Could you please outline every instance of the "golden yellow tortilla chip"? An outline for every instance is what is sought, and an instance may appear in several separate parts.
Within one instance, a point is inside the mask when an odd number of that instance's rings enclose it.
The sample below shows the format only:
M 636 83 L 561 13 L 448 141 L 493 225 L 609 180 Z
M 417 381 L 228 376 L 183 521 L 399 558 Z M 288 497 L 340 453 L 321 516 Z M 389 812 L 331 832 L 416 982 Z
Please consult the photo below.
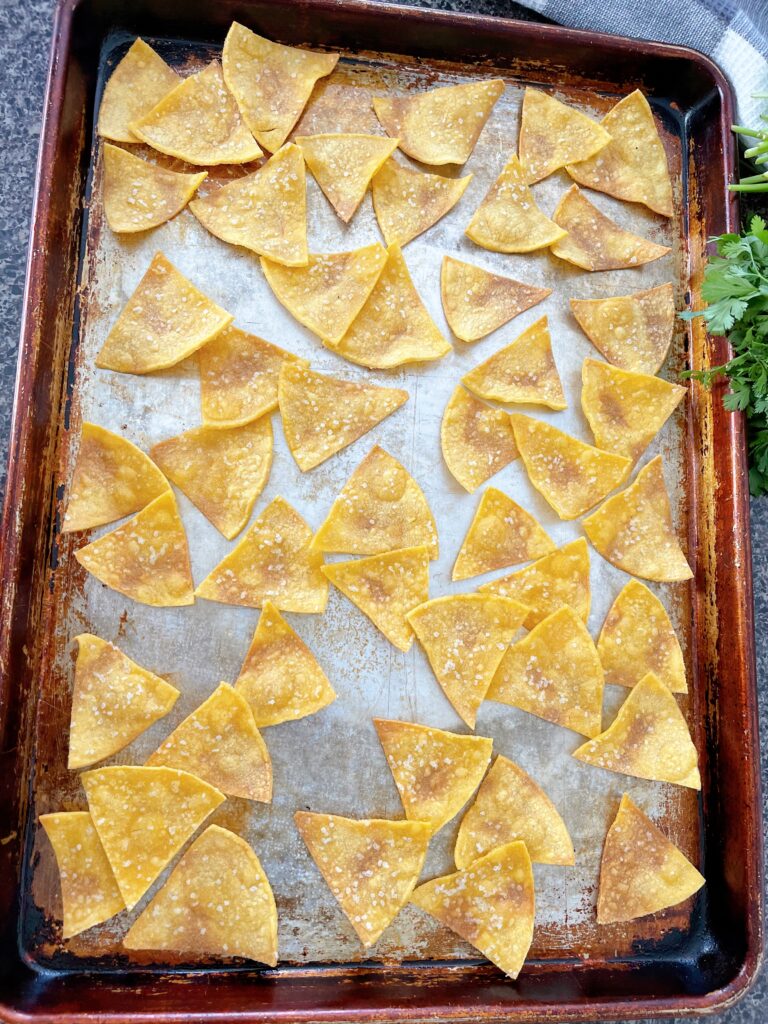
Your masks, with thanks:
M 397 244 L 403 246 L 431 227 L 444 216 L 458 203 L 473 175 L 469 174 L 461 178 L 449 178 L 436 174 L 427 173 L 407 167 L 391 156 L 372 179 L 371 190 L 375 215 L 387 245 Z
M 105 87 L 99 110 L 97 131 L 99 135 L 114 141 L 135 143 L 139 141 L 129 126 L 150 111 L 169 92 L 181 82 L 180 78 L 151 47 L 138 37 L 113 71 Z
M 457 734 L 413 723 L 374 718 L 374 724 L 397 788 L 407 819 L 428 822 L 434 834 L 457 814 L 470 798 L 482 780 L 491 758 L 493 739 Z
M 143 374 L 173 366 L 199 349 L 214 337 L 232 321 L 233 317 L 203 294 L 161 254 L 157 253 L 111 329 L 102 348 L 96 358 L 96 367 L 127 373 Z
M 126 523 L 75 552 L 76 559 L 102 583 L 138 602 L 157 607 L 183 606 L 195 603 L 187 539 L 173 493 L 169 489 Z
M 338 62 L 338 55 L 318 53 L 276 43 L 258 35 L 237 22 L 233 22 L 225 40 L 222 57 L 224 77 L 228 88 L 236 100 L 246 124 L 262 146 L 272 153 L 282 146 L 302 113 L 317 80 L 330 74 Z
M 453 393 L 446 407 L 441 424 L 441 447 L 444 460 L 449 470 L 458 483 L 470 493 L 519 456 L 509 415 L 503 410 L 487 405 L 459 385 Z
M 409 398 L 408 392 L 400 389 L 364 384 L 319 374 L 298 363 L 283 363 L 279 378 L 279 404 L 286 441 L 297 464 L 303 472 L 315 467 L 354 442 L 403 405 Z
M 88 766 L 118 752 L 171 710 L 179 696 L 179 691 L 160 677 L 136 664 L 112 644 L 89 633 L 83 633 L 76 637 L 78 648 L 73 688 L 70 723 L 68 769 L 73 770 Z
M 491 594 L 472 593 L 446 596 L 428 601 L 410 613 L 407 618 L 427 656 L 434 674 L 449 701 L 465 723 L 474 729 L 478 709 L 485 698 L 488 688 L 507 647 L 529 612 L 528 608 L 517 601 Z
M 110 766 L 83 773 L 80 777 L 86 793 L 90 814 L 128 909 L 132 909 L 203 821 L 225 800 L 224 794 L 204 781 L 184 771 L 163 767 L 129 766 Z
M 553 214 L 553 220 L 568 233 L 552 245 L 551 250 L 554 255 L 576 266 L 588 271 L 600 271 L 636 267 L 658 259 L 671 251 L 668 246 L 661 245 L 623 229 L 594 206 L 574 183 L 561 198 Z
M 299 137 L 295 139 L 313 176 L 342 221 L 348 223 L 358 208 L 373 177 L 397 147 L 398 139 L 388 139 L 375 135 L 335 133 Z
M 595 548 L 608 561 L 632 575 L 659 582 L 677 582 L 692 578 L 693 574 L 679 543 L 672 520 L 670 502 L 664 481 L 662 458 L 659 454 L 640 470 L 632 483 L 618 494 L 609 499 L 595 512 L 583 521 L 584 530 Z
M 606 128 L 572 107 L 567 106 L 550 95 L 539 90 L 526 87 L 523 98 L 519 138 L 519 157 L 529 183 L 538 182 L 558 169 L 578 160 L 585 160 L 604 150 L 611 141 L 611 136 Z
M 241 540 L 198 586 L 196 596 L 227 604 L 262 607 L 269 599 L 278 609 L 303 613 L 323 613 L 328 597 L 328 582 L 321 571 L 323 556 L 311 547 L 312 530 L 296 510 L 283 497 L 276 497 L 261 513 Z
M 705 879 L 682 853 L 624 793 L 617 815 L 607 833 L 602 854 L 597 909 L 598 924 L 630 921 L 665 909 L 687 900 L 705 884 Z
M 233 539 L 247 523 L 256 500 L 266 485 L 272 464 L 273 434 L 270 418 L 266 416 L 245 425 L 226 429 L 204 426 L 198 427 L 154 445 L 151 451 L 152 457 L 170 480 L 178 486 L 215 527 L 228 539 Z
M 171 873 L 167 881 L 132 925 L 122 942 L 126 949 L 169 950 L 185 954 L 212 955 L 219 957 L 243 957 L 273 966 L 277 964 L 277 911 L 271 887 L 256 854 L 242 838 L 217 825 L 210 825 L 189 847 Z
M 206 176 L 206 172 L 191 174 L 178 173 L 148 162 L 117 146 L 105 144 L 103 194 L 104 213 L 111 230 L 117 233 L 131 233 L 147 231 L 169 220 L 184 208 Z
M 630 692 L 613 722 L 606 730 L 574 751 L 574 757 L 592 766 L 631 776 L 675 784 L 699 790 L 701 786 L 697 752 L 690 735 L 686 721 L 672 693 L 653 673 L 648 673 Z
M 263 727 L 299 719 L 314 714 L 334 701 L 337 697 L 325 673 L 308 647 L 279 613 L 270 601 L 265 601 L 251 644 L 235 684 L 235 690 L 247 700 L 257 727 Z
M 436 878 L 418 887 L 411 896 L 411 902 L 422 908 L 469 943 L 513 980 L 518 976 L 532 941 L 535 909 L 534 882 L 529 854 L 523 841 L 516 841 L 494 849 L 467 867 L 451 875 Z
M 574 865 L 575 853 L 566 825 L 549 797 L 523 769 L 500 754 L 481 784 L 473 803 L 462 818 L 455 844 L 454 857 L 457 868 L 465 868 L 489 851 L 514 841 L 523 841 L 533 862 L 561 865 Z
M 669 617 L 661 601 L 644 585 L 636 580 L 631 580 L 622 589 L 607 614 L 596 646 L 605 674 L 605 681 L 611 684 L 632 687 L 650 671 L 674 693 L 686 693 L 688 689 L 683 653 Z
M 419 821 L 393 821 L 381 819 L 351 819 L 333 815 L 298 811 L 294 816 L 298 830 L 319 870 L 358 937 L 366 948 L 373 945 L 409 899 L 423 866 L 431 833 L 428 823 Z

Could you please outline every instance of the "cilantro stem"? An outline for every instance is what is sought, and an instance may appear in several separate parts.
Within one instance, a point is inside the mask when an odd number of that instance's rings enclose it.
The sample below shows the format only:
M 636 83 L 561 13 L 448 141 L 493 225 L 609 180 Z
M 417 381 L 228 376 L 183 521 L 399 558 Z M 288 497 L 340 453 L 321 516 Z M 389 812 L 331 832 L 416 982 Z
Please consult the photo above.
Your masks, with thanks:
M 749 179 L 741 179 L 739 184 L 730 184 L 727 189 L 732 192 L 749 192 L 753 193 L 764 192 L 768 192 L 768 182 L 763 175 L 756 176 L 763 179 L 763 184 L 753 184 L 745 183 Z

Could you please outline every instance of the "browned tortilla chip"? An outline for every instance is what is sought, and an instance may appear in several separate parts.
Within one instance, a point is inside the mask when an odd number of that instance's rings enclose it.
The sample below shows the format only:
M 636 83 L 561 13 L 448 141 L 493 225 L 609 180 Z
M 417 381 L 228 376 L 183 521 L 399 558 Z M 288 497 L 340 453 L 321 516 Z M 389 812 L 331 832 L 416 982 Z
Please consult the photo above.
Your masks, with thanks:
M 313 176 L 342 221 L 348 223 L 361 203 L 372 178 L 397 147 L 398 141 L 375 135 L 338 133 L 299 137 L 295 139 Z
M 103 194 L 104 213 L 111 230 L 118 233 L 143 232 L 159 225 L 172 218 L 184 208 L 206 176 L 206 172 L 191 174 L 178 173 L 148 162 L 117 146 L 104 144 L 104 171 Z
M 143 39 L 137 38 L 113 71 L 105 87 L 100 106 L 98 120 L 98 134 L 114 141 L 135 143 L 139 141 L 129 126 L 150 111 L 165 95 L 179 84 L 181 79 Z
M 441 427 L 441 447 L 444 460 L 450 472 L 460 485 L 470 493 L 519 456 L 509 415 L 503 410 L 489 406 L 459 385 L 453 393 L 444 412 Z
M 436 174 L 430 174 L 407 167 L 391 156 L 372 179 L 371 188 L 374 211 L 380 228 L 388 245 L 397 244 L 403 246 L 432 226 L 452 209 L 458 202 L 472 178 L 472 174 L 459 178 L 449 178 Z
M 550 95 L 539 90 L 526 87 L 523 99 L 519 139 L 519 159 L 525 170 L 527 181 L 531 183 L 541 180 L 560 168 L 579 160 L 585 160 L 604 150 L 612 139 L 608 130 L 579 111 L 562 103 Z
M 555 544 L 534 517 L 500 490 L 489 486 L 482 497 L 453 567 L 452 580 L 463 580 L 497 569 L 540 558 L 555 550 Z

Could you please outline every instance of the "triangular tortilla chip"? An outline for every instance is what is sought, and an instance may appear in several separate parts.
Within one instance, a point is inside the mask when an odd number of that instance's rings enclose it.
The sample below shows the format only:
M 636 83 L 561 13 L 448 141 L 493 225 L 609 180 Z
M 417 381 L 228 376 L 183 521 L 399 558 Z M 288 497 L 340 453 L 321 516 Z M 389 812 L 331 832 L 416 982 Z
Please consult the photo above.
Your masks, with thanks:
M 157 253 L 111 329 L 96 359 L 96 367 L 127 373 L 143 374 L 173 366 L 203 346 L 232 321 L 233 316 L 204 295 L 161 254 Z
M 413 640 L 413 632 L 407 621 L 407 614 L 429 599 L 429 552 L 426 546 L 418 546 L 371 556 L 360 560 L 327 564 L 322 567 L 325 575 L 339 590 L 363 612 L 394 646 L 403 651 L 409 650 Z
M 179 696 L 179 691 L 160 677 L 136 664 L 112 644 L 89 633 L 84 633 L 75 638 L 78 644 L 72 699 L 67 767 L 72 770 L 88 766 L 118 752 L 171 710 Z
M 550 289 L 530 285 L 491 272 L 479 266 L 462 261 L 446 255 L 443 259 L 441 271 L 441 293 L 443 309 L 450 328 L 461 341 L 469 343 L 479 340 L 546 298 L 551 293 Z
M 622 798 L 617 815 L 607 833 L 601 859 L 600 882 L 597 904 L 597 920 L 599 924 L 629 921 L 655 913 L 685 901 L 705 884 L 705 879 L 683 854 L 625 794 Z
M 563 520 L 581 517 L 626 479 L 632 464 L 629 458 L 600 450 L 561 431 L 547 422 L 520 414 L 510 414 L 516 442 L 530 481 Z
M 523 769 L 503 756 L 497 756 L 490 770 L 483 781 L 472 804 L 461 820 L 453 856 L 458 869 L 464 868 L 491 850 L 514 841 L 523 841 L 533 862 L 561 865 L 574 865 L 575 853 L 566 825 L 549 797 Z
M 515 340 L 498 351 L 463 377 L 461 382 L 480 398 L 506 403 L 521 403 L 542 405 L 554 410 L 566 409 L 567 404 L 553 354 L 548 324 L 548 319 L 545 315 L 529 327 Z
M 422 545 L 426 546 L 432 559 L 438 556 L 438 539 L 435 521 L 422 489 L 401 463 L 379 446 L 375 446 L 354 471 L 335 500 L 325 520 L 316 533 L 312 546 L 319 551 L 366 555 Z
M 409 899 L 422 868 L 431 832 L 427 822 L 374 819 L 357 820 L 331 815 L 298 811 L 295 815 L 296 825 L 325 881 L 364 946 L 372 946 Z
M 564 606 L 538 624 L 521 640 L 508 649 L 500 663 L 487 694 L 487 699 L 507 704 L 589 737 L 596 737 L 602 728 L 603 671 L 594 642 L 579 615 L 570 606 Z
M 226 429 L 202 426 L 156 444 L 151 450 L 152 457 L 170 480 L 178 486 L 215 527 L 228 539 L 232 539 L 242 530 L 249 518 L 256 500 L 267 483 L 272 463 L 273 433 L 270 418 L 266 416 L 245 425 Z
M 604 192 L 626 201 L 641 203 L 665 217 L 673 216 L 672 188 L 666 155 L 648 101 L 638 89 L 616 103 L 600 122 L 612 137 L 610 143 L 591 158 L 567 165 L 566 171 L 580 185 Z
M 468 801 L 482 780 L 491 758 L 493 739 L 457 734 L 417 724 L 374 718 L 374 724 L 397 788 L 407 819 L 427 822 L 435 833 L 455 816 Z
M 76 559 L 102 583 L 138 602 L 159 607 L 183 606 L 194 603 L 193 583 L 186 535 L 173 494 L 169 489 L 126 523 L 75 552 Z
M 117 146 L 104 144 L 103 206 L 107 221 L 112 231 L 119 233 L 131 233 L 147 231 L 169 220 L 184 208 L 206 176 L 206 172 L 191 174 L 178 173 L 148 162 Z
M 458 483 L 470 493 L 519 456 L 509 415 L 503 410 L 489 406 L 459 385 L 453 393 L 446 407 L 441 424 L 441 447 L 444 460 L 449 470 Z
M 308 647 L 279 613 L 270 601 L 265 601 L 252 641 L 235 684 L 235 689 L 247 700 L 257 727 L 263 727 L 299 719 L 314 714 L 334 701 L 337 697 L 325 673 Z
M 636 777 L 675 784 L 699 790 L 701 786 L 697 752 L 690 735 L 686 721 L 672 693 L 653 673 L 648 673 L 630 692 L 612 724 L 603 732 L 574 751 L 573 757 L 593 766 Z
M 92 819 L 128 909 L 133 908 L 174 856 L 202 823 L 225 799 L 224 793 L 187 772 L 164 767 L 128 766 L 110 766 L 83 773 L 80 777 L 85 790 Z
M 507 647 L 529 612 L 528 608 L 516 601 L 491 594 L 472 593 L 447 596 L 431 600 L 408 614 L 408 620 L 426 653 L 436 678 L 455 710 L 470 728 L 474 728 L 478 709 L 485 698 L 488 688 Z
M 466 235 L 477 244 L 491 251 L 507 253 L 526 253 L 552 245 L 565 237 L 566 231 L 540 211 L 530 189 L 526 183 L 524 171 L 517 157 L 513 154 L 473 215 L 465 231 Z
M 389 136 L 398 139 L 400 149 L 416 160 L 431 165 L 462 164 L 467 161 L 494 106 L 504 90 L 504 82 L 499 78 L 484 81 L 436 88 L 423 92 L 400 97 L 384 96 L 372 98 L 376 115 Z
M 560 102 L 553 96 L 536 89 L 526 88 L 523 97 L 519 138 L 519 156 L 529 183 L 540 181 L 558 169 L 578 160 L 585 160 L 604 150 L 611 141 L 611 136 L 606 128 L 579 111 Z
M 339 60 L 338 55 L 318 53 L 276 43 L 258 35 L 237 22 L 233 22 L 225 40 L 222 59 L 225 80 L 228 88 L 236 99 L 244 120 L 264 149 L 274 152 L 284 143 L 302 112 L 318 79 L 330 75 Z
M 308 260 L 305 169 L 302 155 L 297 146 L 287 145 L 276 153 L 254 173 L 232 181 L 205 197 L 192 200 L 190 210 L 209 232 L 226 242 L 249 250 L 285 266 L 306 266 Z
M 661 601 L 644 585 L 636 580 L 631 580 L 620 592 L 606 616 L 597 644 L 598 653 L 605 673 L 605 681 L 611 684 L 632 687 L 650 671 L 674 693 L 686 693 L 688 689 L 683 653 L 669 617 Z
M 497 569 L 540 558 L 555 550 L 555 544 L 534 517 L 500 490 L 490 487 L 484 492 L 453 567 L 452 580 L 463 580 Z
M 590 341 L 609 362 L 624 369 L 653 375 L 658 372 L 665 360 L 672 340 L 675 321 L 674 289 L 672 284 L 665 284 L 658 287 L 628 295 L 597 299 L 570 299 L 573 314 Z
M 189 847 L 171 873 L 167 881 L 130 928 L 123 941 L 125 949 L 169 950 L 187 954 L 204 954 L 222 957 L 243 957 L 273 966 L 277 964 L 277 912 L 270 884 L 254 851 L 242 838 L 217 825 L 210 825 Z
M 180 78 L 151 47 L 138 37 L 113 71 L 105 87 L 99 110 L 97 134 L 114 141 L 135 143 L 139 140 L 129 126 L 147 113 L 169 92 L 181 82 Z
M 584 530 L 595 548 L 607 561 L 633 575 L 659 582 L 677 582 L 692 578 L 693 574 L 679 543 L 672 520 L 670 502 L 665 485 L 661 458 L 659 454 L 640 470 L 632 484 L 608 500 L 595 512 L 583 521 Z
M 338 133 L 299 137 L 295 139 L 313 176 L 342 221 L 348 223 L 361 203 L 372 178 L 397 147 L 398 141 L 375 135 Z
M 125 908 L 125 904 L 90 815 L 87 811 L 44 813 L 39 819 L 53 848 L 59 872 L 63 914 L 62 938 L 67 939 L 108 919 Z
M 302 472 L 315 467 L 354 442 L 403 405 L 409 398 L 408 392 L 404 390 L 359 383 L 319 374 L 298 363 L 283 363 L 279 378 L 279 404 L 286 440 L 293 456 Z
M 147 766 L 175 768 L 190 772 L 226 794 L 265 803 L 272 801 L 272 765 L 268 750 L 256 726 L 248 703 L 242 695 L 226 683 L 221 683 L 213 693 L 176 727 L 146 762 Z
M 600 271 L 636 267 L 658 259 L 671 251 L 668 246 L 661 245 L 623 229 L 594 206 L 574 183 L 561 198 L 553 214 L 553 220 L 567 232 L 566 236 L 552 245 L 551 250 L 554 255 L 587 271 Z
M 472 178 L 472 174 L 459 178 L 449 178 L 416 170 L 405 166 L 391 156 L 372 179 L 371 188 L 374 210 L 379 226 L 388 245 L 397 244 L 403 246 L 431 227 L 451 210 L 458 202 Z
M 529 854 L 523 841 L 516 841 L 494 849 L 468 867 L 453 874 L 433 879 L 418 887 L 411 896 L 411 902 L 422 908 L 473 946 L 513 980 L 519 975 L 532 941 L 535 909 L 534 882 Z
M 328 597 L 328 582 L 321 572 L 323 556 L 311 547 L 312 530 L 296 510 L 283 497 L 276 497 L 261 513 L 241 540 L 198 586 L 196 596 L 227 604 L 262 607 L 269 599 L 278 609 L 310 614 L 324 612 Z

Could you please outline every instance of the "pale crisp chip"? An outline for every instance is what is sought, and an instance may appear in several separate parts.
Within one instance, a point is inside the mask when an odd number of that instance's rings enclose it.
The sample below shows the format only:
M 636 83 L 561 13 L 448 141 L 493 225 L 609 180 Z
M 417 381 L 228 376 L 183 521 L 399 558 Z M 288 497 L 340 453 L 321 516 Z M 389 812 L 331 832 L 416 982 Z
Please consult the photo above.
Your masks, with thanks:
M 119 233 L 143 232 L 162 224 L 176 215 L 184 208 L 206 176 L 206 172 L 194 174 L 178 173 L 148 162 L 119 147 L 106 144 L 104 150 L 103 204 L 105 216 L 112 231 Z
M 199 349 L 214 337 L 232 321 L 233 317 L 203 294 L 161 254 L 157 253 L 111 329 L 96 359 L 96 367 L 127 373 L 143 374 L 173 366 Z
M 403 246 L 431 227 L 451 210 L 458 202 L 472 178 L 472 174 L 459 178 L 450 178 L 424 172 L 404 166 L 393 157 L 386 161 L 371 181 L 371 188 L 374 211 L 380 228 L 388 245 L 397 244 Z
M 372 178 L 397 147 L 398 141 L 375 135 L 338 133 L 299 137 L 295 139 L 313 176 L 342 221 L 348 223 L 361 203 Z
M 566 825 L 549 797 L 523 769 L 499 754 L 483 781 L 472 804 L 462 819 L 456 840 L 454 858 L 457 868 L 464 868 L 488 852 L 513 841 L 523 841 L 533 862 L 561 865 L 574 865 L 575 853 Z
M 265 416 L 245 425 L 225 429 L 202 426 L 156 444 L 151 450 L 152 457 L 170 480 L 178 486 L 215 527 L 228 539 L 233 539 L 247 523 L 256 500 L 266 485 L 272 464 L 273 434 L 270 418 Z
M 90 815 L 87 811 L 44 813 L 39 819 L 53 848 L 59 872 L 63 914 L 62 938 L 67 939 L 110 918 L 125 908 L 125 904 Z
M 609 362 L 624 369 L 653 375 L 658 372 L 665 360 L 672 340 L 675 320 L 674 288 L 670 283 L 658 287 L 628 295 L 597 299 L 570 299 L 570 305 L 575 318 L 592 343 Z
M 526 88 L 523 99 L 519 139 L 519 156 L 526 173 L 526 180 L 531 183 L 541 180 L 560 168 L 579 160 L 585 160 L 606 149 L 612 138 L 606 129 L 579 111 L 564 104 L 548 94 L 536 89 Z
M 530 611 L 517 601 L 495 595 L 474 593 L 453 595 L 434 599 L 417 608 L 407 616 L 409 622 L 426 653 L 435 676 L 449 701 L 465 723 L 474 729 L 478 709 L 485 698 L 488 688 L 507 647 Z
M 317 712 L 334 701 L 337 697 L 325 673 L 308 647 L 279 613 L 270 601 L 265 601 L 251 644 L 234 687 L 248 702 L 257 727 L 269 726 L 306 717 Z
M 423 866 L 431 833 L 429 823 L 417 821 L 394 821 L 379 819 L 352 819 L 331 815 L 298 811 L 295 815 L 296 825 L 322 875 L 364 947 L 372 946 L 409 899 Z
M 677 582 L 692 578 L 693 574 L 680 545 L 672 520 L 670 502 L 664 481 L 662 458 L 659 454 L 640 470 L 632 484 L 608 500 L 595 512 L 583 521 L 584 530 L 597 551 L 611 563 L 633 575 L 659 582 Z
M 459 385 L 453 393 L 446 407 L 441 424 L 441 450 L 448 469 L 459 484 L 470 493 L 519 456 L 509 415 L 503 410 L 487 405 Z
M 311 614 L 324 612 L 328 597 L 328 582 L 321 571 L 323 556 L 311 547 L 312 530 L 296 510 L 283 497 L 276 497 L 262 512 L 236 546 L 199 585 L 195 593 L 199 597 L 227 604 L 261 607 L 270 600 L 278 609 Z
M 414 723 L 374 718 L 374 724 L 394 779 L 407 819 L 427 822 L 435 833 L 454 817 L 468 801 L 481 781 L 490 761 L 493 742 L 490 738 L 457 734 Z
M 128 909 L 133 908 L 188 839 L 202 823 L 225 799 L 224 793 L 187 772 L 164 767 L 128 766 L 110 766 L 83 773 L 80 777 L 85 790 L 92 819 Z
M 160 677 L 136 664 L 112 644 L 89 633 L 84 633 L 75 638 L 78 644 L 72 699 L 67 767 L 71 770 L 85 767 L 117 753 L 172 709 L 180 692 Z
M 672 693 L 653 673 L 648 673 L 630 692 L 613 722 L 604 732 L 581 746 L 573 753 L 574 757 L 592 766 L 636 777 L 675 784 L 699 790 L 701 786 L 697 752 L 690 735 L 686 721 Z
M 114 141 L 135 143 L 139 140 L 129 127 L 131 123 L 148 113 L 163 97 L 180 83 L 181 79 L 150 46 L 138 37 L 113 71 L 105 87 L 100 106 L 98 120 L 98 134 Z
M 206 954 L 221 957 L 243 957 L 273 966 L 277 964 L 277 912 L 270 884 L 255 853 L 242 838 L 216 825 L 210 825 L 189 847 L 171 873 L 166 883 L 134 922 L 123 941 L 125 949 L 169 950 L 187 954 Z
M 180 606 L 194 604 L 193 583 L 186 535 L 172 491 L 168 490 L 126 523 L 75 552 L 75 556 L 81 565 L 107 586 L 141 603 L 159 607 Z

